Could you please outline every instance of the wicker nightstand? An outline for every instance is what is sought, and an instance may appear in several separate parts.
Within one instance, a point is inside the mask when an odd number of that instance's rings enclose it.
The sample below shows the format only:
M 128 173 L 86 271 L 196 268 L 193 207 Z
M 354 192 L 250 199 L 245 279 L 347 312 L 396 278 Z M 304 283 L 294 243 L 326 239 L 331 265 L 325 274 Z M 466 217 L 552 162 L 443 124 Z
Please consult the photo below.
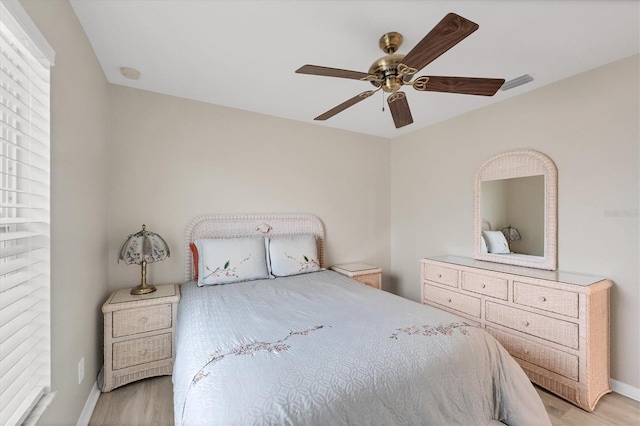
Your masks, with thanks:
M 178 284 L 158 285 L 156 292 L 144 295 L 131 295 L 129 288 L 115 291 L 101 308 L 104 315 L 104 367 L 102 391 L 106 392 L 123 385 L 144 378 L 162 375 L 171 375 L 175 356 L 175 341 L 174 337 L 177 306 L 180 299 L 180 289 Z
M 381 277 L 382 269 L 371 265 L 360 263 L 352 263 L 354 264 L 335 265 L 329 268 L 332 270 L 346 276 L 350 277 L 359 282 L 378 289 L 381 289 Z

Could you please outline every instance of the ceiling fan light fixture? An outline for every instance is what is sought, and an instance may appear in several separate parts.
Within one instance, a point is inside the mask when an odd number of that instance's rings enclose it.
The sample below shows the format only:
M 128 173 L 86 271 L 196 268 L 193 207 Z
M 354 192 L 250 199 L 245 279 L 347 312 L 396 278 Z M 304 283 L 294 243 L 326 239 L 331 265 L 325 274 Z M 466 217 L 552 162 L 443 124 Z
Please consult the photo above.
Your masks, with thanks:
M 528 83 L 534 80 L 532 76 L 526 74 L 519 77 L 513 79 L 506 82 L 502 85 L 500 90 L 504 91 L 509 90 L 514 88 Z

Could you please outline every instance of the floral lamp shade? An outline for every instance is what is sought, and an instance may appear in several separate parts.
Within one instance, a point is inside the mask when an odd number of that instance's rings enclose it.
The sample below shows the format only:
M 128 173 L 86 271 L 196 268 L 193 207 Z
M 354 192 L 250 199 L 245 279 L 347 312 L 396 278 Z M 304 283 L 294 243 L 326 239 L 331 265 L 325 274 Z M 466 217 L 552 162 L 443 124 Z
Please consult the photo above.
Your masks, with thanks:
M 146 226 L 143 223 L 142 230 L 134 234 L 129 235 L 121 247 L 119 251 L 118 261 L 122 260 L 127 264 L 136 264 L 141 265 L 141 283 L 131 290 L 131 294 L 137 294 L 137 295 L 150 293 L 156 290 L 155 286 L 146 284 L 146 264 L 164 260 L 170 256 L 170 250 L 167 243 L 160 235 L 146 230 Z
M 512 241 L 516 241 L 522 239 L 521 235 L 517 228 L 513 227 L 510 225 L 501 230 L 501 231 L 504 235 L 508 243 L 509 249 L 511 252 L 511 245 Z

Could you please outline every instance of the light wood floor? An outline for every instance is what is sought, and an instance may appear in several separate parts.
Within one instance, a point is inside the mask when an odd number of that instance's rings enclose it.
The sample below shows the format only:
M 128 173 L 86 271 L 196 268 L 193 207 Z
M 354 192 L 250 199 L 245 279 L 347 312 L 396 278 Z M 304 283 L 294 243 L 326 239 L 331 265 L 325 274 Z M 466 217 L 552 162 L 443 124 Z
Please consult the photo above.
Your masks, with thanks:
M 173 402 L 171 376 L 164 376 L 139 381 L 100 395 L 89 425 L 93 426 L 110 425 L 142 426 L 151 425 L 155 426 L 168 425 L 173 425 Z M 549 414 L 553 426 L 564 426 L 568 425 L 581 426 L 595 425 L 618 426 L 640 426 L 640 403 L 615 393 L 608 394 L 601 399 L 593 413 L 588 413 L 573 405 L 537 387 L 537 389 Z

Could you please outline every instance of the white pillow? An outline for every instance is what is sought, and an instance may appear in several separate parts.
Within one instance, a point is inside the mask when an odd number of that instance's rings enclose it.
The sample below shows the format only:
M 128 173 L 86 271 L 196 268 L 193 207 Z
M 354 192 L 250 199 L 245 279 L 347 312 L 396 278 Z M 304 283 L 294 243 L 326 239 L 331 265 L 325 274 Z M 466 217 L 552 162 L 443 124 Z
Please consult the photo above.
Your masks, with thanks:
M 488 251 L 487 245 L 485 239 L 483 235 L 480 236 L 481 240 L 481 253 L 487 253 Z
M 195 241 L 198 252 L 198 286 L 223 284 L 251 280 L 269 278 L 266 259 L 265 240 L 261 237 L 251 237 L 247 238 L 217 239 L 201 239 Z
M 498 254 L 506 254 L 510 253 L 509 247 L 505 237 L 500 231 L 483 231 L 483 235 L 485 240 L 488 247 L 488 252 Z
M 278 237 L 269 239 L 269 253 L 271 270 L 271 274 L 275 276 L 285 276 L 294 275 L 318 271 L 322 269 L 319 263 L 316 240 L 313 235 L 300 235 L 289 237 Z

